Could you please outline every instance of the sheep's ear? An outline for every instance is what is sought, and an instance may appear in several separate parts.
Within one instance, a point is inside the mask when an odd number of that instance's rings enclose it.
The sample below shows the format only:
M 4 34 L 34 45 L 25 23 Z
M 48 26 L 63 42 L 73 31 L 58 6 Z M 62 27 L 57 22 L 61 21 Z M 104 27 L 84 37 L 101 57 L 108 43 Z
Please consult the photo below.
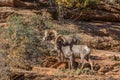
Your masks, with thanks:
M 75 38 L 73 38 L 73 43 L 76 44 L 77 44 L 77 39 Z

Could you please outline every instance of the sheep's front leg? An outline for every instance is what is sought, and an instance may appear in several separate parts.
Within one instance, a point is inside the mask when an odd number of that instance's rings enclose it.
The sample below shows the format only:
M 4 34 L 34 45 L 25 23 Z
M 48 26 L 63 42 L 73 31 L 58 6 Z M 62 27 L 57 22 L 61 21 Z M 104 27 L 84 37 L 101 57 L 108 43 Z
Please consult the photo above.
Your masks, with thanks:
M 78 67 L 80 67 L 81 64 L 79 59 L 78 63 Z
M 68 67 L 70 70 L 71 68 L 71 60 L 69 58 Z
M 65 58 L 64 53 L 61 52 L 60 58 L 61 56 L 61 60 L 63 63 Z
M 73 54 L 72 52 L 69 58 L 69 67 L 70 69 L 74 69 L 74 65 L 75 59 Z

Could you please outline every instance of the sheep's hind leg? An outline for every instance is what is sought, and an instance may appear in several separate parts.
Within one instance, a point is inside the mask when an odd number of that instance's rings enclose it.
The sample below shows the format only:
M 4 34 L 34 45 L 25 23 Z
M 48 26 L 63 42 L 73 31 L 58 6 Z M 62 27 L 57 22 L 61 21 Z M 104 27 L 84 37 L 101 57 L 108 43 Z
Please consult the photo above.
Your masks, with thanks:
M 89 54 L 86 58 L 86 59 L 89 63 L 92 71 L 93 71 L 93 66 L 92 62 L 90 58 L 90 56 Z
M 85 63 L 84 62 L 84 57 L 81 57 L 81 60 L 82 64 L 81 69 L 83 69 Z
M 89 56 L 89 60 L 88 60 L 91 67 L 92 72 L 93 70 L 93 65 L 91 60 Z

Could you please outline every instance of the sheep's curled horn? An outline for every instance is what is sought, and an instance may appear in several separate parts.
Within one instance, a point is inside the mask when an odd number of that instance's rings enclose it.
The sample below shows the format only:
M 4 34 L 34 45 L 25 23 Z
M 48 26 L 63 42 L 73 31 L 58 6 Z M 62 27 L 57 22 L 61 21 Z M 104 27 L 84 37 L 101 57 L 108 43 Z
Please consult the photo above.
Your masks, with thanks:
M 67 42 L 65 37 L 63 35 L 59 35 L 56 39 L 55 42 L 57 43 L 61 42 L 62 44 L 66 44 L 66 42 Z
M 56 38 L 58 35 L 57 31 L 53 30 L 53 32 Z

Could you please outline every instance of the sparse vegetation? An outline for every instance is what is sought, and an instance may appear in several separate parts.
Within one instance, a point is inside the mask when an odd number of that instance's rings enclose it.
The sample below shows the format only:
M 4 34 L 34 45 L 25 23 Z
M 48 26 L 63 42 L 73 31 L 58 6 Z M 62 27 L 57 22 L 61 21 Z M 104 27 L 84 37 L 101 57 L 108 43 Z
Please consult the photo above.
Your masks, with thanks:
M 75 74 L 80 75 L 81 74 L 94 75 L 96 73 L 92 71 L 88 68 L 84 68 L 83 70 L 78 68 L 75 72 Z
M 27 80 L 44 80 L 48 79 L 55 80 L 61 79 L 70 80 L 87 80 L 85 79 L 95 80 L 99 78 L 101 80 L 108 80 L 110 79 L 119 80 L 120 76 L 120 34 L 120 1 L 118 0 L 0 0 L 0 80 Z M 78 38 L 84 41 L 80 44 L 84 44 L 92 48 L 91 55 L 90 57 L 93 63 L 93 67 L 94 71 L 91 70 L 89 64 L 85 64 L 85 66 L 82 70 L 78 66 L 78 62 L 82 63 L 80 58 L 75 58 L 75 66 L 76 68 L 72 70 L 68 69 L 68 60 L 70 59 L 65 58 L 65 62 L 60 61 L 59 57 L 61 56 L 56 53 L 58 52 L 50 49 L 54 49 L 52 42 L 48 41 L 43 42 L 42 39 L 44 34 L 42 33 L 46 30 L 56 30 L 60 34 L 68 36 L 69 35 L 76 35 L 77 39 Z M 53 42 L 54 44 L 54 39 Z
M 41 20 L 39 20 L 39 16 L 34 15 L 30 17 L 26 17 L 29 19 L 24 19 L 27 18 L 19 15 L 14 15 L 8 20 L 9 26 L 7 29 L 3 28 L 1 28 L 1 32 L 0 37 L 1 35 L 1 40 L 0 44 L 3 46 L 0 46 L 1 47 L 0 54 L 1 56 L 2 54 L 7 55 L 2 58 L 5 59 L 7 63 L 1 64 L 2 65 L 6 64 L 6 67 L 10 66 L 8 67 L 12 68 L 15 67 L 17 68 L 30 69 L 32 65 L 36 64 L 37 60 L 36 57 L 37 57 L 39 53 L 40 56 L 40 52 L 42 48 L 40 43 L 38 45 L 38 42 L 40 42 L 40 38 L 41 34 L 40 36 L 40 31 L 36 31 L 41 24 L 40 25 Z M 1 75 L 2 73 L 4 71 L 1 71 Z M 5 75 L 4 72 L 3 74 Z M 47 26 L 49 26 L 48 24 Z M 2 62 L 4 62 L 3 60 Z M 42 30 L 42 27 L 41 28 Z
M 98 3 L 99 3 L 99 0 L 61 0 L 63 1 L 59 0 L 56 0 L 56 1 L 59 5 L 61 2 L 63 6 L 71 8 L 74 7 L 83 8 L 84 7 L 91 6 L 95 5 L 94 6 Z
M 67 69 L 60 69 L 58 72 L 59 74 L 63 72 L 67 74 L 79 75 L 83 74 L 90 75 L 94 75 L 96 73 L 92 71 L 88 68 L 86 68 L 82 69 L 78 68 L 76 69 L 71 69 L 73 70 Z
M 113 56 L 109 56 L 109 59 L 113 61 L 119 61 L 120 59 L 118 56 L 112 55 Z

